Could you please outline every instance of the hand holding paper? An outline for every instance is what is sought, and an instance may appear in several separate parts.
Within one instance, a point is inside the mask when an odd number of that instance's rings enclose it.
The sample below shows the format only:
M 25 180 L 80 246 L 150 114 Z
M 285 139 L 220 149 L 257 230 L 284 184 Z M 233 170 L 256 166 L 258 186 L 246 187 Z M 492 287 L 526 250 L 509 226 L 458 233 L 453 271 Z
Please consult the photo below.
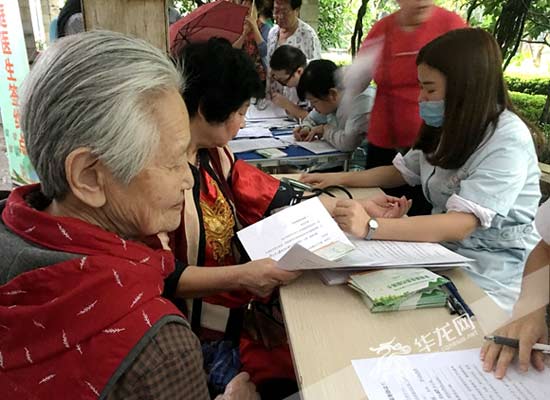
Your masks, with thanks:
M 269 258 L 265 258 L 247 263 L 240 266 L 241 272 L 241 285 L 247 290 L 253 294 L 262 298 L 270 295 L 275 288 L 289 283 L 299 277 L 302 273 L 298 272 L 285 271 L 277 266 L 277 262 Z

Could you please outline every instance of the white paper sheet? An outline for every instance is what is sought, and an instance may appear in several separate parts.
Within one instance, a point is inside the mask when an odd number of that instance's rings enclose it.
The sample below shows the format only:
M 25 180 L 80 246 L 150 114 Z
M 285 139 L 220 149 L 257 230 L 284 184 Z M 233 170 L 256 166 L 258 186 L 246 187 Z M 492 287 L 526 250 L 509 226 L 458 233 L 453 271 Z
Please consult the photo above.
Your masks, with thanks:
M 461 264 L 474 261 L 452 251 L 437 243 L 415 242 L 389 241 L 351 239 L 351 242 L 356 246 L 356 250 L 345 257 L 340 261 L 341 266 L 354 267 L 383 266 L 415 266 L 422 265 L 428 267 L 432 264 L 445 264 L 445 266 L 455 263 Z
M 233 153 L 237 153 L 269 148 L 283 148 L 288 146 L 277 139 L 273 138 L 261 138 L 259 139 L 247 139 L 233 140 L 229 142 L 229 146 Z
M 527 374 L 521 374 L 514 368 L 509 369 L 505 378 L 501 380 L 496 379 L 493 374 L 483 372 L 478 349 L 458 351 L 365 359 L 351 361 L 369 400 L 434 399 L 436 400 L 550 400 L 550 369 L 546 368 L 542 373 L 531 368 Z
M 296 126 L 296 122 L 285 118 L 275 118 L 277 119 L 257 120 L 246 120 L 246 128 L 251 128 L 255 127 L 262 128 L 292 128 Z
M 348 279 L 349 279 L 350 275 L 354 273 L 353 271 L 324 269 L 318 272 L 321 279 L 325 284 L 330 286 L 337 285 L 341 285 L 347 283 Z
M 266 108 L 261 110 L 254 105 L 249 106 L 246 115 L 246 120 L 264 120 L 280 118 L 286 118 L 287 114 L 283 108 L 277 106 L 270 101 L 267 101 Z
M 236 139 L 254 138 L 267 137 L 273 137 L 272 133 L 269 129 L 262 127 L 244 127 L 246 128 L 241 128 L 238 132 L 235 138 Z
M 270 257 L 278 262 L 293 245 L 298 244 L 302 245 L 295 251 L 308 253 L 316 257 L 316 262 L 323 259 L 305 249 L 315 251 L 331 243 L 339 242 L 352 246 L 346 236 L 339 228 L 317 197 L 288 208 L 250 226 L 236 233 L 252 260 Z
M 311 142 L 297 141 L 296 140 L 293 135 L 279 135 L 278 139 L 290 145 L 297 145 L 310 151 L 316 154 L 320 154 L 338 151 L 338 150 L 328 143 L 324 141 L 320 140 L 316 140 Z
M 297 141 L 295 144 L 305 149 L 310 151 L 315 154 L 322 154 L 326 153 L 335 152 L 339 150 L 328 143 L 322 140 L 316 140 L 311 142 Z
M 297 142 L 293 134 L 289 135 L 281 135 L 277 136 L 278 139 L 285 143 L 290 144 L 288 145 L 293 145 L 297 144 Z

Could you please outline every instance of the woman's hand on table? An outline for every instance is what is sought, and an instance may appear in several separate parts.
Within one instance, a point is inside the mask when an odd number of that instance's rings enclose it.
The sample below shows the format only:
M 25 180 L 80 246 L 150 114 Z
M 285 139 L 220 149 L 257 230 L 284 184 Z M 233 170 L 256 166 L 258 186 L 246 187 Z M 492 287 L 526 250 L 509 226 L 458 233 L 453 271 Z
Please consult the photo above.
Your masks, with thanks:
M 321 188 L 325 188 L 329 186 L 342 185 L 343 178 L 341 173 L 314 173 L 310 174 L 302 174 L 300 177 L 300 181 L 311 185 L 315 187 Z
M 399 218 L 406 215 L 412 204 L 412 201 L 403 196 L 400 198 L 395 197 L 384 194 L 380 194 L 366 199 L 359 199 L 357 200 L 364 208 L 368 215 L 375 218 Z
M 288 271 L 284 270 L 278 267 L 277 262 L 269 258 L 249 262 L 240 266 L 241 271 L 240 276 L 240 285 L 253 294 L 260 297 L 267 297 L 279 286 L 288 284 L 300 276 L 302 272 Z
M 543 307 L 511 323 L 496 331 L 493 335 L 506 337 L 515 339 L 519 339 L 519 349 L 507 346 L 499 345 L 489 341 L 485 343 L 481 350 L 480 357 L 483 363 L 483 367 L 484 371 L 489 372 L 494 371 L 495 376 L 500 379 L 504 377 L 509 366 L 517 355 L 519 359 L 519 370 L 525 372 L 528 370 L 530 362 L 534 368 L 540 371 L 544 370 L 544 354 L 539 351 L 532 351 L 532 348 L 535 343 L 548 343 L 548 329 L 545 317 L 545 308 Z
M 366 211 L 362 204 L 355 200 L 339 200 L 336 204 L 333 215 L 334 218 L 342 230 L 357 237 L 362 238 L 366 237 L 368 232 L 368 228 L 367 224 L 371 217 Z

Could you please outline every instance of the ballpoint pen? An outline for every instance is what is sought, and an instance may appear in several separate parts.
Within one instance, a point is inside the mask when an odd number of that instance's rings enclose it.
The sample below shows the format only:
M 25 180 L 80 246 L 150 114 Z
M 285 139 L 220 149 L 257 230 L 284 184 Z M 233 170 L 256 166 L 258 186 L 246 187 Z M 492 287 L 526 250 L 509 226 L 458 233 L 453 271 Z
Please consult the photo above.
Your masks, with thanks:
M 499 336 L 484 336 L 484 339 L 488 341 L 492 341 L 496 344 L 504 345 L 515 348 L 519 348 L 519 340 L 511 338 Z M 533 345 L 532 350 L 540 351 L 545 354 L 550 354 L 550 345 L 546 344 L 537 343 Z
M 474 314 L 470 308 L 459 293 L 458 290 L 454 284 L 449 278 L 444 275 L 440 275 L 449 281 L 444 285 L 456 302 L 459 307 L 466 314 L 471 318 L 474 317 Z M 461 310 L 456 310 L 459 311 Z

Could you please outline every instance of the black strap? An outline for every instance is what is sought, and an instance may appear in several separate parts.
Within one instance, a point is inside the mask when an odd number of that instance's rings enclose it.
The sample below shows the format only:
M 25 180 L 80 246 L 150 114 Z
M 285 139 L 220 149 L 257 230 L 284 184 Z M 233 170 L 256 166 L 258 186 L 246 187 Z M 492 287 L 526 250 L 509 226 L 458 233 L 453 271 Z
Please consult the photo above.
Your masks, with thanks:
M 201 323 L 202 307 L 202 299 L 198 298 L 193 300 L 192 308 L 191 321 L 191 327 L 194 333 L 198 336 L 200 336 Z

